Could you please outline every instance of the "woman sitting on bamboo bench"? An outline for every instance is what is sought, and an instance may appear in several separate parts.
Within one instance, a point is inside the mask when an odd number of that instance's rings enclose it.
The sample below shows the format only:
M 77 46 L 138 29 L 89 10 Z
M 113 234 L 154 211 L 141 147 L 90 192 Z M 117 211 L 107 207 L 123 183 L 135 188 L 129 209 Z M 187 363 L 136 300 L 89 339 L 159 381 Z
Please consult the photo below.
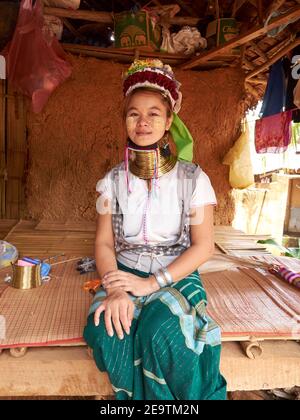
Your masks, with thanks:
M 127 136 L 125 159 L 111 170 L 96 185 L 100 195 L 97 201 L 98 218 L 95 248 L 96 266 L 103 284 L 94 298 L 84 332 L 85 341 L 93 350 L 93 355 L 98 368 L 102 371 L 107 371 L 117 399 L 150 400 L 203 400 L 226 399 L 226 383 L 219 371 L 221 342 L 219 328 L 206 313 L 206 295 L 197 268 L 211 257 L 214 249 L 213 232 L 213 207 L 216 203 L 216 197 L 208 177 L 197 164 L 192 163 L 193 141 L 189 131 L 177 115 L 181 104 L 180 83 L 176 81 L 171 68 L 158 60 L 135 60 L 124 77 L 124 119 Z M 169 131 L 176 145 L 177 157 L 171 153 L 169 145 Z

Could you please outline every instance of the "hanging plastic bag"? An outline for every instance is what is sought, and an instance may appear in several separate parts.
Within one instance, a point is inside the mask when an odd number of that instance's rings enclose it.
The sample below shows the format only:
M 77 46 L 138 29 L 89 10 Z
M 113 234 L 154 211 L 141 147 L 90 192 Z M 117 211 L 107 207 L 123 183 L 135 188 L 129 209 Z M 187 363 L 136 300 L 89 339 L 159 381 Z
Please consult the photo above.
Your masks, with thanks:
M 4 52 L 7 62 L 7 76 L 9 81 L 15 89 L 31 98 L 33 111 L 37 113 L 42 110 L 52 92 L 59 85 L 69 77 L 71 73 L 71 65 L 65 61 L 65 54 L 55 36 L 51 35 L 50 30 L 47 34 L 43 29 L 44 21 L 43 17 L 41 0 L 36 0 L 35 5 L 32 7 L 32 0 L 22 0 L 17 24 L 13 38 L 10 44 L 6 47 Z
M 250 152 L 249 133 L 247 124 L 243 124 L 242 129 L 242 133 L 239 138 L 234 145 L 229 151 L 224 158 L 222 163 L 226 165 L 230 165 L 229 182 L 232 188 L 236 188 L 241 189 L 246 188 L 254 183 L 254 178 L 252 165 Z
M 207 39 L 203 38 L 197 28 L 188 26 L 184 26 L 178 33 L 171 35 L 172 41 L 173 46 L 176 53 L 189 55 L 194 53 L 200 49 L 205 49 L 207 46 Z
M 177 52 L 175 50 L 171 36 L 170 31 L 167 27 L 164 26 L 162 29 L 162 43 L 160 49 L 160 51 L 169 53 L 173 53 Z
M 13 245 L 5 241 L 1 240 L 0 241 L 0 269 L 8 267 L 18 259 L 18 253 L 17 248 Z

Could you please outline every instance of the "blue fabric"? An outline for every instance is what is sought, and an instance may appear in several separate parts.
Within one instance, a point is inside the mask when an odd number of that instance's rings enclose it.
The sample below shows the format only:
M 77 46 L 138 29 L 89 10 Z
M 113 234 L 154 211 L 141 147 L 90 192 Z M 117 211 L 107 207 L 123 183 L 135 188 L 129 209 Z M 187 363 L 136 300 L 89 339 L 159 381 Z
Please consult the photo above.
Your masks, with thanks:
M 283 64 L 283 60 L 281 59 L 271 66 L 271 67 L 267 86 L 263 101 L 262 107 L 260 113 L 260 117 L 265 117 L 277 114 L 283 111 L 285 106 L 286 96 L 286 85 L 285 74 Z

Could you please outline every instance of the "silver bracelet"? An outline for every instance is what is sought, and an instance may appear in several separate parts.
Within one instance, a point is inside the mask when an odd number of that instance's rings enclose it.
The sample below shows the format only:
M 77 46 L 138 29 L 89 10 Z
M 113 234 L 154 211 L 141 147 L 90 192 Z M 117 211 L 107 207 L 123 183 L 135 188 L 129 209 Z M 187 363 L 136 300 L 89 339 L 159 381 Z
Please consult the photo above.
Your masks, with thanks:
M 153 274 L 160 288 L 162 288 L 166 286 L 166 282 L 164 277 L 161 273 L 160 270 L 158 270 L 154 273 Z
M 175 282 L 174 281 L 171 274 L 166 268 L 162 268 L 161 271 L 163 274 L 166 280 L 168 286 L 169 285 L 170 285 Z

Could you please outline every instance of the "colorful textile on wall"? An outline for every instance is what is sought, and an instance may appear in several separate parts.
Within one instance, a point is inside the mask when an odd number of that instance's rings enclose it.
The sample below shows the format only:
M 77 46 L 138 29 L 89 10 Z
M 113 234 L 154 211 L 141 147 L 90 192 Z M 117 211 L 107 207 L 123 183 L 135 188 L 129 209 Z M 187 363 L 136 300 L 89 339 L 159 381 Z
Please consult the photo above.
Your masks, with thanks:
M 282 153 L 286 151 L 291 141 L 292 133 L 291 123 L 292 119 L 292 110 L 280 113 L 267 117 L 261 119 L 256 121 L 255 130 L 255 147 L 257 153 Z

